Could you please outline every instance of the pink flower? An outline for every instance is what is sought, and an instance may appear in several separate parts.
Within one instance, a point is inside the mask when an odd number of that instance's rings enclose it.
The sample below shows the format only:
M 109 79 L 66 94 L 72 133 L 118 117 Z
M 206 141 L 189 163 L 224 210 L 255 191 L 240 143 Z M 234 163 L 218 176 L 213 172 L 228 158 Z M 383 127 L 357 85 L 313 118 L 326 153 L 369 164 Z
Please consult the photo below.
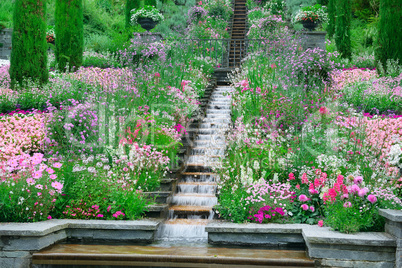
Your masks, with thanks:
M 99 214 L 95 217 L 103 218 L 104 216 L 101 214 Z
M 354 179 L 354 184 L 356 184 L 357 185 L 362 183 L 363 181 L 363 177 L 359 176 L 356 176 Z
M 356 193 L 360 191 L 359 185 L 358 187 L 355 183 L 354 185 L 352 185 L 350 190 L 352 193 Z
M 377 203 L 377 197 L 374 195 L 370 194 L 370 196 L 369 194 L 367 198 L 369 201 L 370 202 L 374 204 L 376 201 Z
M 48 177 L 53 180 L 57 178 L 57 175 L 55 174 L 53 174 Z
M 364 197 L 368 192 L 368 188 L 365 187 L 363 188 L 358 191 L 358 195 L 361 197 Z
M 30 185 L 34 185 L 35 184 L 35 180 L 33 178 L 30 178 L 26 179 L 27 184 Z
M 326 107 L 320 107 L 319 111 L 321 113 L 319 114 L 325 115 L 323 114 L 328 114 L 329 112 L 328 108 Z
M 47 168 L 46 170 L 48 173 L 49 174 L 53 174 L 55 171 L 51 168 Z
M 49 220 L 53 218 L 49 215 L 47 218 Z
M 111 208 L 110 204 L 107 209 L 107 212 L 109 212 Z
M 41 171 L 37 171 L 33 174 L 33 178 L 38 179 L 42 177 L 42 172 Z
M 54 163 L 53 166 L 55 168 L 59 168 L 63 165 L 61 163 L 57 162 L 58 163 Z
M 352 206 L 351 202 L 347 201 L 349 202 L 345 202 L 343 205 L 343 207 L 348 208 Z
M 302 204 L 301 207 L 304 211 L 308 210 L 309 208 L 310 207 L 306 204 Z
M 319 227 L 323 227 L 324 222 L 322 221 L 324 220 L 320 220 L 319 222 L 318 220 L 318 225 Z
M 277 68 L 276 64 L 275 63 L 271 64 L 270 68 L 271 67 L 273 69 Z
M 160 77 L 160 74 L 158 72 L 153 75 L 158 78 Z
M 310 209 L 313 213 L 315 211 L 315 207 L 314 206 L 310 206 Z
M 37 195 L 40 196 L 43 194 L 40 192 L 38 192 Z
M 300 202 L 304 202 L 308 201 L 308 197 L 306 195 L 302 194 L 303 195 L 300 195 L 298 199 L 299 199 Z

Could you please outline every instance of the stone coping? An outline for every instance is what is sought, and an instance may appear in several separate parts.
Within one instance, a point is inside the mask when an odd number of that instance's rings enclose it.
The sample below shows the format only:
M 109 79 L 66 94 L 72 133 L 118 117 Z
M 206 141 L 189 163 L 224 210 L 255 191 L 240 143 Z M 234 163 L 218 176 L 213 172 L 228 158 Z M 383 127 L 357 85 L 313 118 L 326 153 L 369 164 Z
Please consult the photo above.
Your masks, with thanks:
M 304 227 L 305 228 L 310 228 L 310 226 L 305 224 L 265 224 L 247 223 L 241 224 L 225 222 L 214 222 L 207 224 L 206 229 L 205 227 L 206 232 L 232 233 L 286 233 L 301 234 Z
M 155 220 L 120 221 L 90 220 L 77 220 L 63 219 L 61 220 L 55 219 L 41 222 L 29 223 L 0 223 L 0 236 L 44 236 L 65 229 L 87 229 L 110 230 L 140 230 L 151 231 L 157 229 L 162 220 L 155 219 Z
M 390 235 L 386 233 L 380 232 L 362 232 L 351 234 L 347 234 L 334 231 L 327 227 L 318 227 L 313 228 L 307 228 L 302 230 L 303 238 L 310 243 L 319 244 L 335 244 L 342 245 L 365 246 L 375 246 L 396 247 L 396 242 L 394 238 Z
M 205 227 L 206 232 L 217 233 L 236 233 L 240 234 L 249 233 L 257 233 L 262 234 L 277 233 L 290 234 L 288 233 L 298 234 L 302 234 L 305 241 L 310 243 L 319 244 L 334 244 L 343 245 L 366 246 L 383 246 L 396 247 L 396 241 L 394 237 L 386 233 L 380 232 L 363 232 L 352 234 L 346 234 L 334 231 L 327 227 L 320 227 L 316 225 L 296 224 L 258 224 L 252 223 L 240 224 L 224 222 L 214 222 L 209 224 Z
M 402 222 L 402 210 L 398 210 L 384 209 L 379 209 L 379 214 L 387 219 L 391 221 L 398 222 Z

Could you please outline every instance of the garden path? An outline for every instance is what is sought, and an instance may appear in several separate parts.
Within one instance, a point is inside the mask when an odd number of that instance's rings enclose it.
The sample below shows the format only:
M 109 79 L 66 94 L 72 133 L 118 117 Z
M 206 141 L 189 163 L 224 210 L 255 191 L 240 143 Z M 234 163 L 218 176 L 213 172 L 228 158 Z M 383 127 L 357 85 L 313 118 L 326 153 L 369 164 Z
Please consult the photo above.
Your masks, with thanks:
M 177 187 L 177 193 L 174 194 L 171 200 L 171 205 L 169 209 L 169 219 L 161 227 L 158 231 L 158 237 L 163 240 L 207 240 L 207 234 L 205 228 L 206 224 L 213 219 L 214 214 L 212 209 L 217 203 L 217 199 L 215 195 L 217 186 L 216 182 L 217 176 L 213 171 L 215 166 L 220 163 L 220 159 L 224 154 L 226 143 L 224 134 L 231 122 L 230 109 L 231 101 L 230 97 L 227 93 L 232 89 L 227 86 L 219 86 L 211 95 L 206 111 L 206 115 L 199 127 L 195 141 L 191 150 L 191 154 L 185 164 L 185 168 Z

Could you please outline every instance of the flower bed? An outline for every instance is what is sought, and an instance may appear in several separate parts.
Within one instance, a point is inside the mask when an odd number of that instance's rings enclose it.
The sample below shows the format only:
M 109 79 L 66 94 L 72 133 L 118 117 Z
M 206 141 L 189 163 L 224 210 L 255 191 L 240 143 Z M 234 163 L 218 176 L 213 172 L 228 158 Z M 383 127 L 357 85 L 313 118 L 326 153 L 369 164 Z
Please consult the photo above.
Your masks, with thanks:
M 199 112 L 200 106 L 199 98 L 203 96 L 214 64 L 211 60 L 191 54 L 184 57 L 166 42 L 143 43 L 137 39 L 133 39 L 130 45 L 118 53 L 117 58 L 110 58 L 114 65 L 123 68 L 81 68 L 75 73 L 52 73 L 50 83 L 39 87 L 28 83 L 27 88 L 13 91 L 9 88 L 8 67 L 2 67 L 0 74 L 1 91 L 0 100 L 0 168 L 0 211 L 15 211 L 15 213 L 1 213 L 0 220 L 20 222 L 45 220 L 52 218 L 130 220 L 142 217 L 152 199 L 145 197 L 144 192 L 156 190 L 161 179 L 168 176 L 171 169 L 176 168 L 178 160 L 177 154 L 187 127 L 191 124 L 191 117 Z M 29 157 L 40 157 L 44 163 L 37 163 Z M 62 165 L 53 169 L 53 162 Z
M 402 209 L 401 190 L 402 175 L 399 171 L 402 164 L 401 135 L 402 122 L 398 116 L 367 116 L 366 112 L 371 112 L 374 107 L 381 114 L 391 109 L 396 114 L 402 112 L 398 94 L 400 77 L 378 77 L 375 71 L 358 69 L 337 71 L 340 67 L 332 61 L 335 56 L 319 49 L 302 50 L 300 38 L 292 36 L 286 27 L 278 28 L 274 31 L 255 32 L 251 30 L 261 28 L 260 21 L 270 15 L 269 10 L 257 9 L 249 14 L 251 21 L 250 34 L 258 34 L 265 39 L 267 50 L 258 52 L 245 59 L 242 70 L 234 74 L 232 81 L 234 88 L 232 92 L 232 116 L 235 124 L 228 134 L 228 149 L 221 166 L 215 170 L 220 176 L 217 211 L 219 217 L 237 223 L 247 222 L 264 223 L 305 223 L 326 226 L 345 233 L 354 233 L 360 231 L 384 231 L 384 220 L 377 214 L 380 208 Z M 361 86 L 360 94 L 354 93 Z M 365 108 L 359 108 L 363 102 Z

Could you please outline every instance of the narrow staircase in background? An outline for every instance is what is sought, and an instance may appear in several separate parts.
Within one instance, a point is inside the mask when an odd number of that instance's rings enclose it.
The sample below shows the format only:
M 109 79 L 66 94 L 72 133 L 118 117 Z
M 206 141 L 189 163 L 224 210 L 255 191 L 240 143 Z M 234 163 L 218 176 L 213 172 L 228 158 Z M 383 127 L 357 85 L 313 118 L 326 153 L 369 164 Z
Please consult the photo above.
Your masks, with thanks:
M 213 206 L 217 204 L 217 198 L 215 195 L 217 186 L 216 181 L 216 175 L 213 171 L 213 166 L 219 163 L 220 158 L 224 156 L 225 144 L 225 138 L 224 133 L 231 122 L 230 111 L 230 96 L 227 94 L 231 87 L 222 87 L 217 88 L 212 94 L 206 110 L 206 114 L 197 131 L 197 135 L 178 184 L 177 185 L 177 192 L 171 197 L 171 204 L 169 208 L 169 218 L 160 228 L 157 235 L 159 239 L 171 241 L 178 240 L 207 240 L 207 234 L 205 231 L 205 227 L 209 220 L 213 219 Z
M 246 0 L 234 0 L 234 12 L 233 17 L 231 39 L 230 43 L 229 58 L 229 66 L 231 68 L 240 66 L 241 61 L 245 54 L 246 49 L 246 45 L 244 41 L 246 37 L 246 27 L 247 15 Z

